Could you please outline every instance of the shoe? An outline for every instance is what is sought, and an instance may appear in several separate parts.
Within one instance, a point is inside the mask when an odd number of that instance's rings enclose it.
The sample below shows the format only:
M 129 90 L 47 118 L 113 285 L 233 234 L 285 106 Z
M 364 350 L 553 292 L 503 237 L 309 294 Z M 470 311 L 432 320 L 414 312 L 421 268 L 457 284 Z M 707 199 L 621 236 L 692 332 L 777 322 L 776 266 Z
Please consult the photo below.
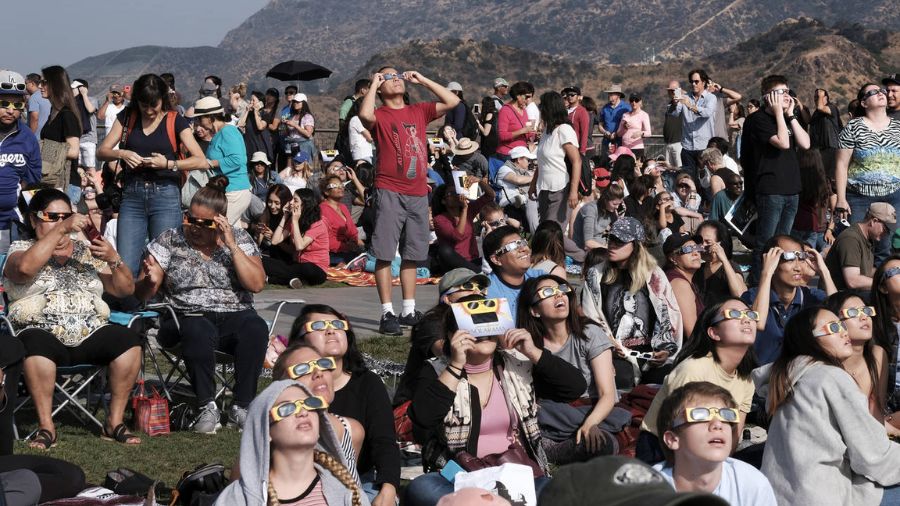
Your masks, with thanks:
M 236 428 L 240 431 L 242 431 L 247 417 L 248 411 L 247 409 L 236 405 L 232 405 L 228 415 L 228 419 L 227 426 Z
M 222 426 L 220 422 L 221 414 L 218 408 L 211 402 L 204 407 L 192 425 L 193 432 L 207 434 L 215 434 Z
M 410 314 L 400 316 L 399 321 L 400 325 L 410 327 L 414 326 L 424 317 L 423 313 L 415 309 L 414 312 Z
M 292 278 L 289 282 L 289 284 L 290 288 L 295 289 L 300 289 L 304 286 L 302 282 L 299 278 Z
M 391 312 L 389 312 L 382 315 L 379 327 L 379 333 L 385 335 L 402 335 L 399 319 Z

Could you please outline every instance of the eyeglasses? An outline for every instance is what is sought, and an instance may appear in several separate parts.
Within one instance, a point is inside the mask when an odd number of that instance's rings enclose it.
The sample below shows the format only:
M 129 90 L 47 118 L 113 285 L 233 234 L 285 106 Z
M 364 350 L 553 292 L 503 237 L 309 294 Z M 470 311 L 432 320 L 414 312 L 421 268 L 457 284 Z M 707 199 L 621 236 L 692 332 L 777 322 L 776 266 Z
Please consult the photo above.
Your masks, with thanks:
M 25 103 L 20 101 L 14 101 L 0 100 L 0 109 L 6 109 L 11 108 L 15 110 L 21 111 L 25 109 Z
M 669 196 L 660 198 L 660 203 L 671 202 L 675 200 L 671 197 L 667 197 Z
M 123 95 L 119 92 L 111 92 L 111 95 L 114 96 L 120 96 Z
M 540 288 L 536 291 L 535 296 L 534 304 L 540 303 L 542 301 L 549 298 L 554 297 L 558 294 L 566 295 L 572 292 L 572 288 L 567 284 L 560 284 L 557 286 L 548 286 Z
M 338 183 L 331 183 L 326 186 L 326 190 L 336 189 L 339 188 L 343 188 L 343 185 Z
M 739 416 L 737 411 L 733 408 L 697 407 L 685 408 L 684 416 L 680 416 L 673 421 L 672 426 L 673 429 L 689 423 L 709 422 L 714 419 L 718 419 L 724 423 L 735 424 L 739 423 Z
M 710 325 L 714 325 L 726 320 L 729 320 L 746 318 L 753 321 L 759 321 L 760 316 L 758 312 L 753 310 L 724 309 L 721 315 L 714 318 L 710 323 Z
M 693 188 L 690 184 L 686 183 L 681 183 L 676 186 L 679 188 L 690 189 L 694 189 Z
M 805 251 L 784 251 L 781 256 L 781 260 L 787 262 L 798 260 L 802 261 L 807 259 L 811 257 L 811 254 Z
M 386 73 L 388 74 L 383 74 L 383 77 L 385 81 L 398 80 L 404 80 L 403 74 L 401 73 Z
M 24 83 L 20 83 L 0 82 L 0 90 L 11 91 L 9 90 L 22 91 L 26 91 L 26 86 Z
M 290 366 L 287 370 L 288 376 L 292 379 L 296 379 L 311 373 L 317 370 L 324 371 L 328 371 L 336 369 L 336 360 L 332 357 L 323 357 L 321 358 L 300 363 Z
M 46 87 L 48 83 L 49 82 L 45 79 L 42 79 L 38 81 L 39 88 L 40 87 Z
M 487 222 L 487 226 L 488 225 L 493 228 L 496 228 L 500 226 L 508 224 L 506 223 L 508 222 L 504 219 L 499 219 L 501 220 L 498 220 Z
M 645 360 L 649 360 L 653 358 L 653 352 L 642 352 L 634 350 L 628 350 L 626 353 L 627 356 L 641 359 Z
M 183 224 L 188 225 L 201 227 L 211 229 L 216 229 L 217 225 L 214 219 L 197 218 L 185 213 L 183 219 Z
M 887 95 L 887 90 L 884 88 L 876 88 L 868 91 L 863 94 L 861 101 L 865 101 L 869 98 L 878 94 Z
M 504 254 L 515 251 L 529 247 L 528 243 L 523 239 L 518 239 L 509 243 L 508 243 L 497 250 L 493 255 L 500 256 Z
M 338 319 L 333 320 L 319 320 L 307 322 L 304 326 L 306 332 L 321 331 L 327 330 L 328 328 L 332 328 L 336 330 L 343 330 L 345 331 L 349 329 L 349 324 L 346 320 Z
M 813 337 L 821 337 L 838 333 L 847 330 L 845 324 L 839 321 L 834 321 L 823 325 L 821 328 L 823 330 L 813 332 Z
M 479 293 L 483 292 L 483 287 L 476 282 L 470 281 L 457 286 L 452 287 L 445 292 L 444 291 L 444 295 L 447 295 L 461 291 L 471 291 Z
M 692 253 L 697 252 L 702 252 L 706 250 L 705 246 L 697 244 L 693 245 L 685 245 L 677 250 L 678 254 L 683 255 Z
M 57 222 L 62 221 L 70 217 L 75 213 L 71 212 L 54 212 L 38 211 L 32 214 L 39 220 L 43 222 Z
M 771 93 L 773 93 L 777 95 L 790 94 L 791 90 L 789 88 L 785 88 L 783 89 L 775 89 L 771 90 Z
M 272 423 L 276 423 L 293 415 L 298 414 L 302 410 L 313 411 L 326 409 L 329 405 L 327 401 L 322 397 L 318 396 L 313 396 L 294 401 L 288 401 L 280 403 L 272 408 L 269 413 L 270 417 Z
M 873 317 L 877 314 L 876 309 L 872 306 L 862 306 L 860 307 L 852 308 L 848 308 L 844 309 L 840 312 L 842 316 L 841 320 L 845 320 L 859 317 L 863 315 L 869 317 Z

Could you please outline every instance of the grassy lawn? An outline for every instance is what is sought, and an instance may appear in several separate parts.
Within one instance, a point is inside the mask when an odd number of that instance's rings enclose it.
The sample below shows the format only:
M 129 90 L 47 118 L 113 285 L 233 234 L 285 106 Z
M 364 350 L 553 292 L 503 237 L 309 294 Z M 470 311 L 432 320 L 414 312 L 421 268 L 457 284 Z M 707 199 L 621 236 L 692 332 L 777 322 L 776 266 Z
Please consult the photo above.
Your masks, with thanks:
M 222 428 L 216 435 L 205 435 L 188 432 L 175 432 L 164 436 L 148 437 L 144 435 L 142 445 L 128 446 L 102 440 L 94 427 L 87 427 L 71 416 L 61 416 L 57 421 L 59 444 L 48 452 L 31 450 L 22 441 L 16 444 L 15 453 L 28 453 L 44 455 L 62 459 L 81 466 L 87 477 L 88 483 L 102 484 L 107 472 L 122 467 L 128 467 L 174 487 L 184 471 L 192 469 L 202 463 L 224 463 L 228 468 L 237 457 L 241 434 L 235 429 Z M 404 364 L 409 348 L 409 338 L 401 336 L 375 336 L 359 341 L 360 350 L 376 358 L 387 359 Z M 33 411 L 26 410 L 18 419 L 23 436 L 32 430 L 36 423 Z M 269 380 L 260 379 L 260 390 L 269 384 Z M 97 418 L 104 420 L 105 416 L 102 412 Z

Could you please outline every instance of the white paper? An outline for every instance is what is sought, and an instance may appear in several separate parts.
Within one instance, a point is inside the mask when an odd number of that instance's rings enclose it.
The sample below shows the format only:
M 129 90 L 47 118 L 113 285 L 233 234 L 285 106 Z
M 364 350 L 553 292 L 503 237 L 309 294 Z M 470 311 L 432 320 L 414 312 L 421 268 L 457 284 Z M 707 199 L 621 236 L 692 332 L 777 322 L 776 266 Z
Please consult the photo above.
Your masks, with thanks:
M 532 469 L 525 465 L 508 463 L 498 467 L 493 467 L 471 472 L 460 472 L 455 476 L 454 485 L 454 491 L 472 487 L 480 488 L 490 491 L 494 494 L 509 500 L 512 505 L 536 506 L 537 502 Z
M 515 328 L 515 323 L 508 302 L 506 298 L 488 299 L 454 303 L 451 306 L 458 328 L 467 331 L 474 337 L 480 337 L 501 335 L 510 329 Z
M 467 171 L 452 170 L 451 173 L 456 191 L 456 195 L 469 195 L 469 190 L 465 185 L 467 177 Z

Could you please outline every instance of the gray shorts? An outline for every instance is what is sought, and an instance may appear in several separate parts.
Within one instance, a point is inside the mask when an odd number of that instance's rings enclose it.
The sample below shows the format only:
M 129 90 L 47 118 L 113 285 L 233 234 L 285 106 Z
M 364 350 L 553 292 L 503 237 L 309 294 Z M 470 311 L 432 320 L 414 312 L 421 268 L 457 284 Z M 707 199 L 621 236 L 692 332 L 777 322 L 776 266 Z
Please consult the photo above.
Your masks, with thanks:
M 374 192 L 375 222 L 372 238 L 371 252 L 377 260 L 391 261 L 395 258 L 402 232 L 404 235 L 404 242 L 400 255 L 403 260 L 421 262 L 427 259 L 429 246 L 428 197 L 404 195 L 386 189 L 376 188 Z

